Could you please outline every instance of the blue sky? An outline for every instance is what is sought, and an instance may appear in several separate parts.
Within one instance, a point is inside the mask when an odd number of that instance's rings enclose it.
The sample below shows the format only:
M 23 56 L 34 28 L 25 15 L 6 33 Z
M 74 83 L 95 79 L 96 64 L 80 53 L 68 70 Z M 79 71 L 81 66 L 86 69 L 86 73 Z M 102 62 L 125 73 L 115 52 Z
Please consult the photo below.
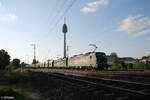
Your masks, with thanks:
M 129 56 L 136 58 L 140 58 L 143 56 L 150 55 L 150 45 L 149 47 L 150 39 L 150 5 L 149 7 L 150 1 L 148 0 L 77 0 L 73 6 L 66 15 L 68 28 L 67 39 L 67 44 L 71 46 L 69 50 L 69 55 L 71 56 L 76 54 L 85 53 L 93 50 L 93 48 L 87 45 L 92 44 L 96 44 L 98 47 L 97 51 L 101 51 L 106 53 L 108 55 L 112 52 L 116 52 L 120 57 Z M 11 59 L 15 58 L 19 58 L 23 61 L 30 62 L 33 58 L 33 48 L 30 44 L 36 43 L 37 47 L 37 60 L 43 61 L 46 59 L 51 59 L 59 57 L 63 57 L 63 35 L 62 31 L 63 19 L 57 24 L 56 23 L 59 18 L 61 18 L 65 10 L 73 0 L 0 0 L 0 33 L 1 37 L 0 42 L 0 49 L 6 49 L 11 56 Z M 63 7 L 62 5 L 66 1 Z

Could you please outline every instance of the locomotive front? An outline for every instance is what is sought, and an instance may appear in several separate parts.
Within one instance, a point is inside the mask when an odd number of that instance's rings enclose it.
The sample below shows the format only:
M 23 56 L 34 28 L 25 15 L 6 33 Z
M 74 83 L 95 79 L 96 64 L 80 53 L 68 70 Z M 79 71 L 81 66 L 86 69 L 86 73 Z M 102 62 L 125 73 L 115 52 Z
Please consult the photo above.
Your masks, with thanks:
M 99 67 L 97 68 L 102 70 L 107 68 L 107 57 L 105 53 L 101 52 L 96 52 L 96 55 L 97 61 L 96 61 L 98 66 Z

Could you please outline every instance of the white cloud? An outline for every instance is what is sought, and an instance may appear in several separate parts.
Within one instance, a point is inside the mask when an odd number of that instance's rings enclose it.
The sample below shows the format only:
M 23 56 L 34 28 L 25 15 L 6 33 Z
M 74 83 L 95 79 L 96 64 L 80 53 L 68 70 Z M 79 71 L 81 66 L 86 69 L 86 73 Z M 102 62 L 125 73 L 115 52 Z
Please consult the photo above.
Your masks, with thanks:
M 149 32 L 150 34 L 150 29 L 146 29 L 148 30 L 144 30 L 135 34 L 133 34 L 133 37 L 137 37 L 148 34 Z
M 101 5 L 105 5 L 108 4 L 108 0 L 98 0 L 93 2 L 87 3 L 87 5 L 83 8 L 80 10 L 85 13 L 95 12 L 99 9 L 97 8 L 101 6 Z
M 108 0 L 99 0 L 97 1 L 88 3 L 87 5 L 91 7 L 97 7 L 101 5 L 105 5 L 108 4 Z
M 1 1 L 0 2 L 0 23 L 14 23 L 18 20 L 18 16 L 15 14 L 8 12 L 7 8 L 3 5 Z
M 18 16 L 15 14 L 8 14 L 8 16 L 9 20 L 13 22 L 17 20 L 18 20 Z
M 13 23 L 17 21 L 18 20 L 18 16 L 15 14 L 8 14 L 6 15 L 0 15 L 0 22 L 4 22 L 11 23 L 9 22 Z
M 86 13 L 89 12 L 94 12 L 98 9 L 94 8 L 85 7 L 81 9 L 81 11 Z
M 0 1 L 0 7 L 2 7 L 2 3 Z
M 126 32 L 134 37 L 139 37 L 137 36 L 145 35 L 149 33 L 150 33 L 150 18 L 148 17 L 143 16 L 145 15 L 138 15 L 134 16 L 129 16 L 122 21 L 118 30 L 121 31 Z

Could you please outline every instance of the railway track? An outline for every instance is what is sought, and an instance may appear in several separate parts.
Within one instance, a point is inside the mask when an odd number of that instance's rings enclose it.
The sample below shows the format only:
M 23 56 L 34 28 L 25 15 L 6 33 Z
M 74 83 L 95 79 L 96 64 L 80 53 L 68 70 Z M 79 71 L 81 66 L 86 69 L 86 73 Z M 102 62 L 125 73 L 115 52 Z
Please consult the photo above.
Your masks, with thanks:
M 102 94 L 106 96 L 108 95 L 109 97 L 108 96 L 109 99 L 107 100 L 110 100 L 110 96 L 111 98 L 111 100 L 143 100 L 149 100 L 150 96 L 150 85 L 148 84 L 144 84 L 133 82 L 123 81 L 111 79 L 100 78 L 89 76 L 84 76 L 76 74 L 70 74 L 66 73 L 62 74 L 58 73 L 51 73 L 48 75 L 51 75 L 53 77 L 59 78 L 66 81 L 70 82 L 70 84 L 76 86 L 81 87 L 81 89 L 85 89 L 87 93 L 88 92 L 91 92 L 98 91 Z
M 150 84 L 150 77 L 146 76 L 148 77 L 143 76 L 139 76 L 129 75 L 92 75 L 95 77 L 105 78 L 117 80 L 123 80 L 133 82 L 139 83 Z

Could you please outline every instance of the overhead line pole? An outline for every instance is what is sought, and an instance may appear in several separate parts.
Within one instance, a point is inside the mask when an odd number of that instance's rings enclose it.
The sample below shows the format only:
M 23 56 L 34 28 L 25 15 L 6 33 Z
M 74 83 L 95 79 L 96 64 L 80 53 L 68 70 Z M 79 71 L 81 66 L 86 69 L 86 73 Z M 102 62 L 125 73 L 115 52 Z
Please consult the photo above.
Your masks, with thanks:
M 33 46 L 34 51 L 34 55 L 33 60 L 37 61 L 36 60 L 36 44 L 31 44 L 31 46 Z M 36 66 L 36 61 L 35 63 L 35 68 Z

